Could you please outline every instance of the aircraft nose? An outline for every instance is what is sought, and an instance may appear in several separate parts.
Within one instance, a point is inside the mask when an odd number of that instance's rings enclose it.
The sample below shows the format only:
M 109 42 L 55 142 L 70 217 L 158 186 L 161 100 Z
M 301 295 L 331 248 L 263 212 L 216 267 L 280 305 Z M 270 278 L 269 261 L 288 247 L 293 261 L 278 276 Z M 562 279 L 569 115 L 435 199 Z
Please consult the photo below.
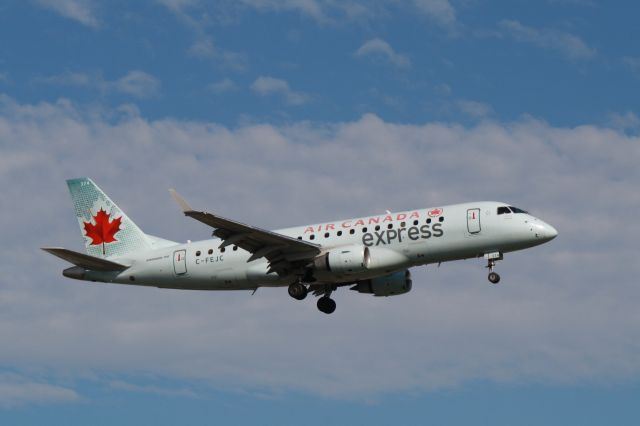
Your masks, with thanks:
M 544 243 L 553 239 L 558 236 L 558 231 L 554 227 L 543 221 L 539 219 L 536 219 L 531 228 L 535 236 L 536 240 L 540 241 Z
M 546 241 L 549 241 L 553 239 L 558 236 L 558 231 L 551 225 L 545 222 L 541 221 L 539 222 L 536 232 L 537 235 Z
M 545 223 L 544 230 L 545 237 L 551 240 L 558 236 L 558 231 L 552 226 L 549 224 Z

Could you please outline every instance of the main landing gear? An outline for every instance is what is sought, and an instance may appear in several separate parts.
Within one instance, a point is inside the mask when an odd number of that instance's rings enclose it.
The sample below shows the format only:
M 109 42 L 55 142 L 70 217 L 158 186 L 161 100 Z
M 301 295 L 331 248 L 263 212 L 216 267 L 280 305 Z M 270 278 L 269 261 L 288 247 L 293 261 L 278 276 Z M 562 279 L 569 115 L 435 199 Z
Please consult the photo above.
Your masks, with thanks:
M 289 295 L 293 298 L 297 300 L 301 300 L 305 299 L 308 293 L 308 290 L 306 286 L 300 282 L 299 282 L 289 285 L 288 290 Z
M 500 279 L 500 275 L 492 270 L 495 268 L 496 261 L 503 259 L 503 255 L 499 252 L 485 254 L 484 258 L 488 260 L 487 268 L 489 269 L 488 280 L 493 284 L 499 283 Z
M 336 309 L 336 303 L 330 296 L 333 290 L 335 290 L 335 286 L 330 286 L 328 285 L 325 289 L 323 296 L 318 299 L 317 304 L 317 309 L 326 314 L 332 314 Z M 297 300 L 302 300 L 306 298 L 310 289 L 306 285 L 301 282 L 297 282 L 289 285 L 288 290 L 289 295 L 293 298 Z
M 334 312 L 336 309 L 336 302 L 328 296 L 326 295 L 321 297 L 320 297 L 317 302 L 317 308 L 322 312 L 326 314 L 330 314 Z

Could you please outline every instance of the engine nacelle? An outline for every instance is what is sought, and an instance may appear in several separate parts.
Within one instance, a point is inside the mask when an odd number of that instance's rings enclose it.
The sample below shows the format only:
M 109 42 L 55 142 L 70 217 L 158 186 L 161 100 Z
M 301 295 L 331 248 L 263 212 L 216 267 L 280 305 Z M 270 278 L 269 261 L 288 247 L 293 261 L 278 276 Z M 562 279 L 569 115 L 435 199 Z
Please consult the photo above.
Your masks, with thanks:
M 361 273 L 367 270 L 369 266 L 370 260 L 369 248 L 362 245 L 354 245 L 335 248 L 318 257 L 314 261 L 314 267 L 318 270 L 331 272 L 336 274 L 347 275 Z
M 372 294 L 375 296 L 390 296 L 408 293 L 412 287 L 412 282 L 410 270 L 406 270 L 387 275 L 367 280 L 360 281 L 350 289 L 362 293 Z

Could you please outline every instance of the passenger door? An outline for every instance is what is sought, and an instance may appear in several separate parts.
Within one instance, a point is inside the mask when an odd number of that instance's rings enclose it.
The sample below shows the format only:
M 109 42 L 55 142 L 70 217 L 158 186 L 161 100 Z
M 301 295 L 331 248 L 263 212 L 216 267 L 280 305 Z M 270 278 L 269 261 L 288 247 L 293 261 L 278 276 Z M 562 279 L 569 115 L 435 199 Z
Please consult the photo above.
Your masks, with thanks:
M 174 252 L 173 261 L 174 259 L 174 271 L 176 275 L 182 275 L 187 273 L 186 264 L 186 250 L 178 250 Z
M 467 226 L 469 234 L 476 234 L 481 231 L 480 216 L 480 208 L 476 208 L 472 209 L 467 209 Z

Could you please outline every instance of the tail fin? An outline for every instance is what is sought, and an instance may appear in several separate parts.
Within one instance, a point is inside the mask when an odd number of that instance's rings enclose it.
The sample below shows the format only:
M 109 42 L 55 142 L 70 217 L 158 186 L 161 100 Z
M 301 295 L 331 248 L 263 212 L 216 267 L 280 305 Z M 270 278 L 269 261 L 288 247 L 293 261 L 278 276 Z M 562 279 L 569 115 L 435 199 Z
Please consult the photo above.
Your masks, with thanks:
M 122 256 L 134 252 L 152 248 L 152 241 L 138 227 L 90 178 L 81 178 L 66 180 L 74 204 L 76 216 L 84 238 L 87 253 L 92 256 L 103 258 Z

